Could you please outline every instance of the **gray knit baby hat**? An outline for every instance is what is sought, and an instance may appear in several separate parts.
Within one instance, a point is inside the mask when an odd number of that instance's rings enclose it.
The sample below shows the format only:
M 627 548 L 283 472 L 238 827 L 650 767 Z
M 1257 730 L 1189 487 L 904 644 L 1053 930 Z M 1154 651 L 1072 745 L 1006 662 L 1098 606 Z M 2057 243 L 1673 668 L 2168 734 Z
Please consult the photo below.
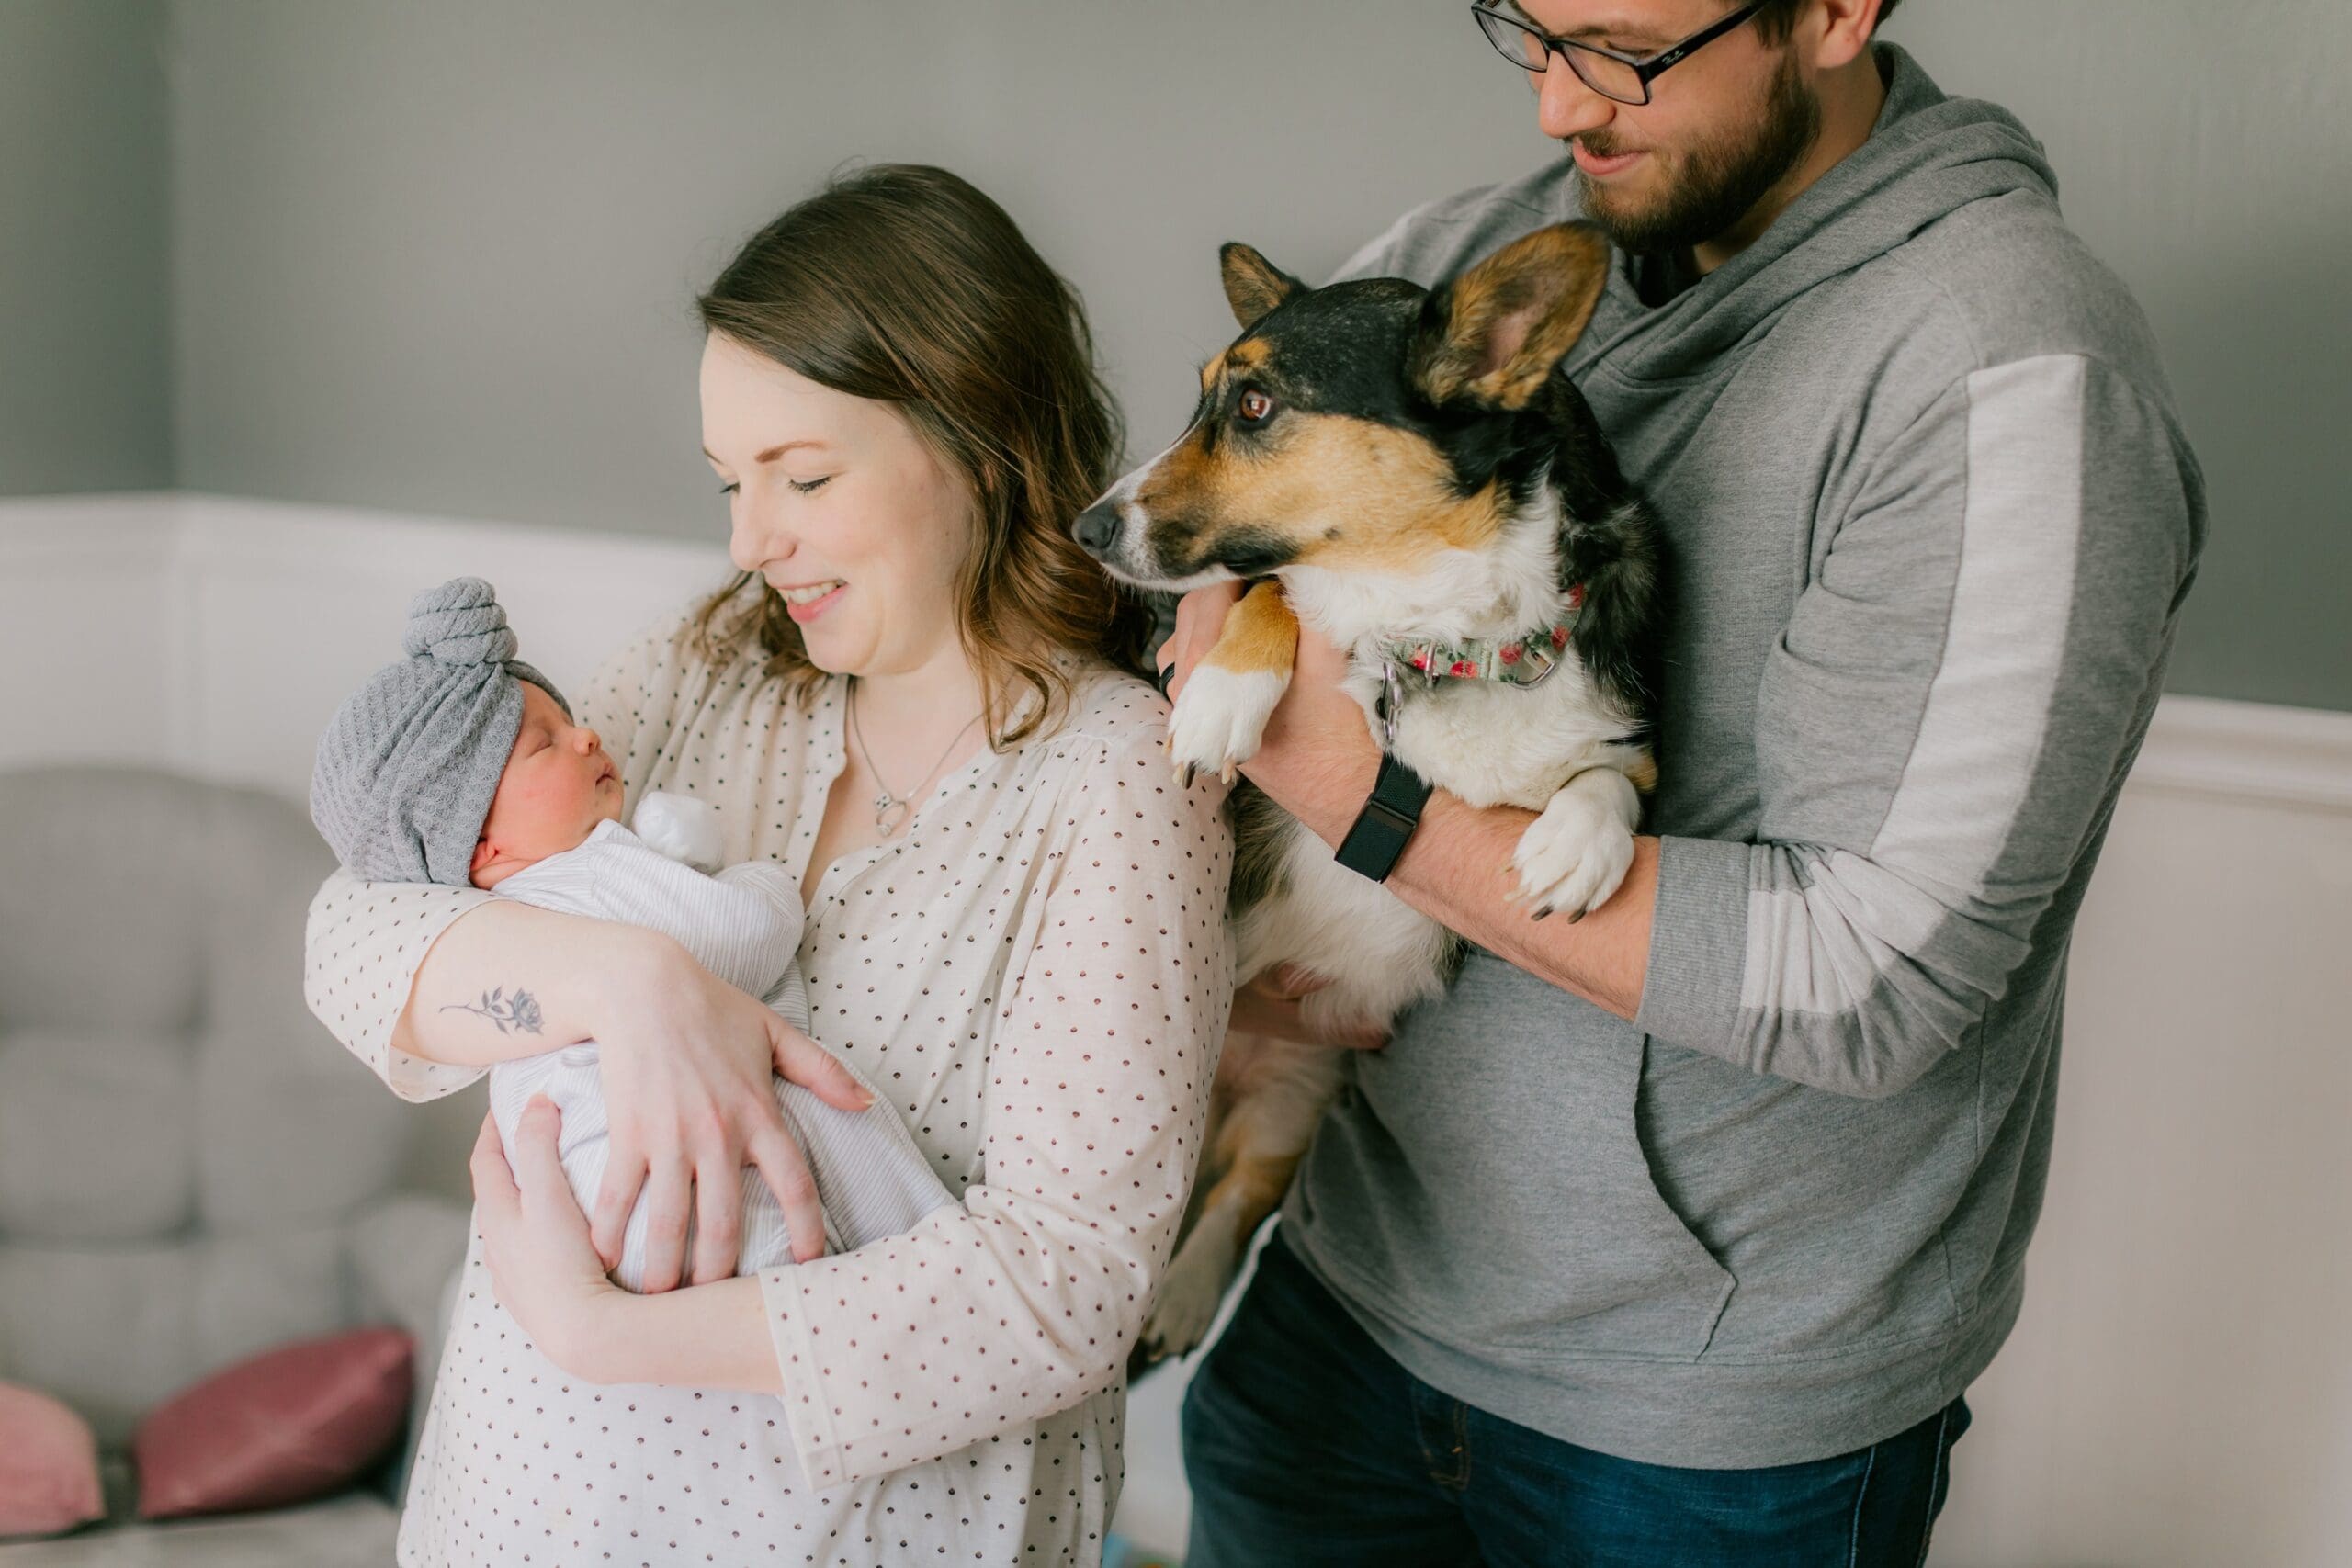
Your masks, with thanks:
M 411 604 L 403 641 L 404 660 L 382 669 L 340 706 L 318 743 L 311 795 L 311 819 L 346 868 L 367 880 L 469 886 L 475 846 L 519 729 L 524 703 L 519 680 L 528 680 L 548 693 L 570 717 L 569 705 L 546 677 L 515 658 L 519 644 L 489 581 L 461 576 L 421 594 Z

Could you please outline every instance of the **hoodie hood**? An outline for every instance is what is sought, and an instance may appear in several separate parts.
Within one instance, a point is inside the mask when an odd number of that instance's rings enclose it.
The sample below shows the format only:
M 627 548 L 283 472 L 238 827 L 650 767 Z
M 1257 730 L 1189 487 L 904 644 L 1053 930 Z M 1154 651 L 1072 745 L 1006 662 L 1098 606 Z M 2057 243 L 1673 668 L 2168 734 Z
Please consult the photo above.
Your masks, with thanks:
M 1610 312 L 1614 329 L 1589 333 L 1566 364 L 1571 376 L 1604 360 L 1611 373 L 1636 380 L 1664 380 L 1701 372 L 1789 301 L 1829 279 L 1875 260 L 1951 213 L 1975 202 L 2022 191 L 2055 203 L 2056 179 L 2039 141 L 2008 112 L 1990 102 L 1946 96 L 1905 51 L 1889 43 L 1874 46 L 1887 75 L 1887 96 L 1871 137 L 1798 197 L 1751 246 L 1661 306 L 1642 304 L 1623 257 L 1608 286 L 1620 309 Z

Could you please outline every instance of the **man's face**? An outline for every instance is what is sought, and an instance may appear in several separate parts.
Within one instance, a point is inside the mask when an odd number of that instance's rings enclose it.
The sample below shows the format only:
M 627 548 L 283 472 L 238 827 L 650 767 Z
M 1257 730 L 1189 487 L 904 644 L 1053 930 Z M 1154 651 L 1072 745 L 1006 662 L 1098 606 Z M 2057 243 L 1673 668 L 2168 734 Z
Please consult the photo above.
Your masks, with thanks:
M 1790 39 L 1768 43 L 1752 19 L 1696 51 L 1652 81 L 1649 105 L 1622 105 L 1591 90 L 1555 52 L 1542 78 L 1532 77 L 1543 130 L 1572 146 L 1583 212 L 1625 251 L 1645 253 L 1688 248 L 1727 232 L 1810 150 L 1821 124 L 1818 96 Z M 1718 20 L 1734 7 L 1724 0 L 1505 0 L 1504 9 L 1548 33 L 1646 58 Z

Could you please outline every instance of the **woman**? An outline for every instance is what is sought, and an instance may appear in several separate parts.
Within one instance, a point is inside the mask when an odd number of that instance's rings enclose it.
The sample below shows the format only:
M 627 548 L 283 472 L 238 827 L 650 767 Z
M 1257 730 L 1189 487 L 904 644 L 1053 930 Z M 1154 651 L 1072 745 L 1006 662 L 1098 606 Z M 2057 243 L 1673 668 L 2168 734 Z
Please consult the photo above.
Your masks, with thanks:
M 312 1010 L 400 1094 L 420 1100 L 458 1089 L 492 1061 L 591 1037 L 603 1046 L 613 1156 L 591 1230 L 554 1165 L 552 1114 L 540 1107 L 504 1152 L 488 1124 L 474 1159 L 478 1227 L 401 1529 L 402 1562 L 639 1562 L 1093 1561 L 1118 1492 L 1123 1367 L 1181 1214 L 1232 984 L 1222 912 L 1230 846 L 1213 784 L 1178 789 L 1159 750 L 1166 705 L 1136 671 L 1147 620 L 1065 536 L 1066 522 L 1106 485 L 1119 443 L 1078 302 L 992 201 L 942 170 L 886 166 L 835 183 L 753 237 L 701 299 L 705 448 L 729 500 L 734 583 L 610 663 L 581 704 L 638 795 L 659 787 L 714 802 L 730 861 L 768 854 L 797 872 L 808 909 L 801 959 L 816 1036 L 888 1095 L 959 1202 L 876 1246 L 734 1280 L 736 1172 L 757 1163 L 807 1238 L 812 1195 L 766 1086 L 771 1066 L 845 1104 L 854 1091 L 815 1043 L 650 933 L 446 888 L 329 880 L 308 935 Z M 697 1441 L 693 1403 L 776 1395 L 774 1447 Z M 603 1278 L 641 1184 L 652 1213 L 646 1296 L 622 1294 Z M 538 1000 L 541 1032 L 508 1035 L 458 1005 L 499 986 Z M 598 1506 L 617 1494 L 658 1502 L 664 1539 L 600 1537 Z M 808 1478 L 787 1540 L 761 1532 L 790 1455 Z M 946 1456 L 958 1483 L 901 1484 L 892 1472 Z

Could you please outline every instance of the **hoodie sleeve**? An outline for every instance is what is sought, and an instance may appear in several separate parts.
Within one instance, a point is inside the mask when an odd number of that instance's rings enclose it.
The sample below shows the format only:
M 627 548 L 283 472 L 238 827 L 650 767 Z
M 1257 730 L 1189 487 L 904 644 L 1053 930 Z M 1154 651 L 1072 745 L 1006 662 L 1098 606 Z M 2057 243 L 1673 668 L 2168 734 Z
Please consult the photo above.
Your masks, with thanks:
M 1756 843 L 1664 839 L 1647 982 L 1636 1022 L 1655 1037 L 1811 1086 L 1869 1099 L 1899 1091 L 1963 1045 L 2028 952 L 2031 936 L 2105 829 L 2104 805 L 2143 738 L 2203 529 L 2200 479 L 2166 418 L 2132 383 L 2093 359 L 2057 354 L 1983 368 L 1957 382 L 1881 454 L 1795 605 L 1760 682 L 1755 741 L 1762 801 Z

